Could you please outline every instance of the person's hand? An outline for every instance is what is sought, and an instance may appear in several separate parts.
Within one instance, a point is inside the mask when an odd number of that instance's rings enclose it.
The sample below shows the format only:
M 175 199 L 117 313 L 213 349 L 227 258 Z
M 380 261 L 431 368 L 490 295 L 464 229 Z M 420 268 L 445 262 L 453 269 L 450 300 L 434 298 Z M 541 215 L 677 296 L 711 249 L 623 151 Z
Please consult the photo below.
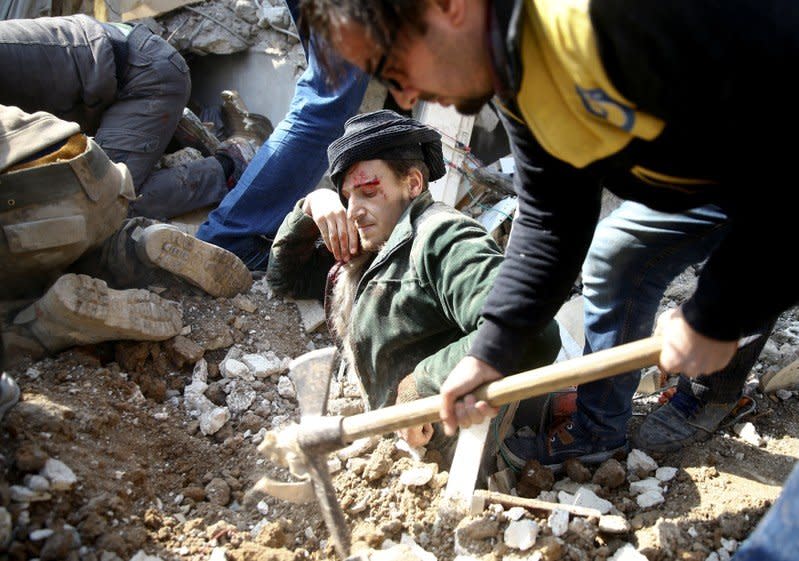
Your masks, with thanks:
M 467 428 L 473 424 L 481 423 L 486 417 L 490 418 L 495 416 L 499 410 L 491 406 L 485 401 L 479 401 L 469 392 L 488 382 L 496 380 L 502 377 L 501 373 L 486 363 L 476 358 L 468 356 L 462 359 L 455 367 L 442 385 L 440 393 L 442 398 L 440 417 L 446 434 L 450 436 L 454 435 L 458 427 Z
M 434 429 L 431 423 L 424 423 L 423 425 L 397 430 L 397 434 L 402 438 L 412 447 L 416 448 L 427 445 L 434 433 Z
M 347 218 L 347 213 L 337 193 L 329 189 L 317 189 L 309 194 L 305 199 L 302 209 L 304 213 L 313 219 L 320 231 L 324 243 L 338 261 L 347 262 L 359 252 L 359 242 L 357 230 L 355 224 Z
M 694 377 L 714 373 L 727 366 L 737 351 L 737 341 L 723 341 L 710 338 L 699 333 L 692 328 L 685 318 L 680 308 L 665 311 L 658 319 L 655 334 L 663 335 L 663 345 L 660 356 L 660 370 L 668 374 L 681 373 L 689 377 Z

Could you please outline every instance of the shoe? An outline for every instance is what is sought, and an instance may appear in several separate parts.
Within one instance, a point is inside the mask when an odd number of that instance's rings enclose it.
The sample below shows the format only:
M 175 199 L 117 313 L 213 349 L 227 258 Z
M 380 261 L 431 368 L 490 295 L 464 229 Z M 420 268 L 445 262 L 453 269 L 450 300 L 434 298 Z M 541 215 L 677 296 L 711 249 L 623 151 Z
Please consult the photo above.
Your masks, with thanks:
M 184 108 L 182 116 L 178 123 L 174 136 L 175 140 L 183 147 L 191 147 L 198 150 L 206 157 L 210 156 L 219 150 L 221 143 L 190 109 Z
M 145 264 L 161 268 L 200 288 L 213 297 L 231 297 L 237 294 L 248 291 L 252 284 L 252 275 L 243 262 L 235 254 L 215 245 L 203 241 L 183 232 L 174 226 L 166 224 L 157 224 L 146 227 L 135 235 L 136 253 Z
M 77 345 L 92 344 L 108 341 L 125 340 L 155 341 L 169 339 L 179 334 L 182 328 L 182 311 L 174 302 L 170 302 L 147 290 L 137 289 L 118 290 L 110 289 L 104 281 L 84 275 L 66 274 L 60 277 L 40 299 L 17 314 L 11 327 L 17 337 L 28 337 L 52 353 Z
M 256 146 L 260 147 L 271 134 L 274 129 L 270 120 L 263 115 L 249 112 L 243 100 L 238 92 L 234 90 L 223 90 L 220 95 L 223 101 L 221 109 L 225 132 L 228 136 L 237 136 L 248 139 Z
M 564 461 L 573 457 L 585 464 L 599 464 L 621 453 L 629 451 L 625 435 L 615 439 L 600 439 L 581 427 L 572 417 L 560 422 L 547 432 L 534 435 L 529 431 L 520 430 L 515 434 L 505 439 L 500 447 L 500 452 L 504 460 L 515 470 L 521 470 L 529 460 L 534 459 L 555 471 L 560 470 Z
M 691 443 L 705 441 L 717 430 L 722 422 L 738 405 L 739 400 L 723 403 L 703 402 L 690 394 L 677 390 L 669 401 L 647 416 L 633 437 L 633 442 L 636 447 L 651 453 L 667 453 L 677 451 Z
M 0 419 L 1 421 L 7 411 L 13 407 L 18 402 L 20 391 L 18 386 L 13 378 L 5 373 L 0 374 Z
M 248 165 L 255 155 L 256 150 L 251 141 L 245 138 L 238 136 L 231 136 L 221 143 L 215 154 L 216 159 L 227 158 L 231 165 L 226 167 L 223 163 L 223 169 L 226 169 L 226 179 L 228 189 L 232 189 L 238 182 Z

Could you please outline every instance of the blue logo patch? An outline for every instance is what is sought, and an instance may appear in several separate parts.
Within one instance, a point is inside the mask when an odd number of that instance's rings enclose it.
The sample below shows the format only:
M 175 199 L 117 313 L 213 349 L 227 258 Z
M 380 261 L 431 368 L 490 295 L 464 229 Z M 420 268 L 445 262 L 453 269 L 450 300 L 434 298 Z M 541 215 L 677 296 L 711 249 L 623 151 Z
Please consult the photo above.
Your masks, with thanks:
M 607 121 L 611 124 L 627 132 L 631 131 L 635 122 L 635 113 L 631 108 L 621 104 L 609 96 L 601 89 L 597 88 L 586 90 L 578 86 L 574 86 L 586 110 L 593 115 Z

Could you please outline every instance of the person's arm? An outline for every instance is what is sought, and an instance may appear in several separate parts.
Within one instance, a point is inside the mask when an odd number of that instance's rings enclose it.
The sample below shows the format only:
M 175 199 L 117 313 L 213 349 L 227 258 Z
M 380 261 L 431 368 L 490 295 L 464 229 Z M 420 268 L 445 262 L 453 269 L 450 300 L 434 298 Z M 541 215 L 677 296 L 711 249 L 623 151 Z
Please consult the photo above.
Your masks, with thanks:
M 323 298 L 327 273 L 334 262 L 333 256 L 321 240 L 319 229 L 312 218 L 303 211 L 304 199 L 300 199 L 284 220 L 279 229 L 271 248 L 266 274 L 267 281 L 272 290 L 279 295 L 285 295 L 297 298 Z
M 476 402 L 473 407 L 465 407 L 460 403 L 456 414 L 456 401 L 463 397 L 465 402 L 471 402 L 469 392 L 478 386 L 515 370 L 521 353 L 532 337 L 548 325 L 567 296 L 576 278 L 588 248 L 599 213 L 601 188 L 591 170 L 579 170 L 557 161 L 543 151 L 522 122 L 503 116 L 503 121 L 510 138 L 516 164 L 515 183 L 519 199 L 519 213 L 514 222 L 504 260 L 482 311 L 484 320 L 466 357 L 452 370 L 441 388 L 442 402 L 441 416 L 447 434 L 453 434 L 460 419 L 466 427 L 468 417 L 474 422 L 473 408 L 490 414 L 493 410 L 482 402 Z
M 795 130 L 799 123 L 790 74 L 783 70 L 799 63 L 799 12 L 792 3 L 781 0 L 736 0 L 731 3 L 680 0 L 663 3 L 638 2 L 634 0 L 594 0 L 589 9 L 605 71 L 621 94 L 640 108 L 663 119 L 669 126 L 702 140 L 702 158 L 716 168 L 723 187 L 716 202 L 729 213 L 729 232 L 704 265 L 694 294 L 675 312 L 664 315 L 657 325 L 666 338 L 660 365 L 667 371 L 695 375 L 721 370 L 735 351 L 734 342 L 797 302 L 798 294 L 788 260 L 778 248 L 781 241 L 793 238 L 789 228 L 796 199 L 791 185 L 794 181 L 792 145 L 774 130 Z

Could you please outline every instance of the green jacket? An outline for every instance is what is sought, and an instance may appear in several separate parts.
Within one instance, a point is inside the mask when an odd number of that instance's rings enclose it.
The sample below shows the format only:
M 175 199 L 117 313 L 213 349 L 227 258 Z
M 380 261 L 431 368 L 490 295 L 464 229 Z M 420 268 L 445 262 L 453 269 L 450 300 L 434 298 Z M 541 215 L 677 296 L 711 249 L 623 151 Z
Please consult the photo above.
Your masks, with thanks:
M 466 355 L 481 319 L 481 308 L 503 259 L 501 250 L 480 224 L 448 206 L 433 201 L 429 191 L 424 191 L 405 211 L 387 242 L 364 272 L 357 289 L 348 334 L 354 350 L 354 368 L 374 409 L 395 403 L 398 383 L 412 371 L 420 396 L 437 394 L 445 378 L 458 361 Z M 322 264 L 333 261 L 325 247 L 316 243 L 318 232 L 312 219 L 301 211 L 301 200 L 284 221 L 273 244 L 267 271 L 268 282 L 276 293 L 298 296 L 320 296 L 327 268 Z M 560 346 L 556 327 L 554 322 L 530 347 L 525 367 L 529 368 L 553 361 Z

